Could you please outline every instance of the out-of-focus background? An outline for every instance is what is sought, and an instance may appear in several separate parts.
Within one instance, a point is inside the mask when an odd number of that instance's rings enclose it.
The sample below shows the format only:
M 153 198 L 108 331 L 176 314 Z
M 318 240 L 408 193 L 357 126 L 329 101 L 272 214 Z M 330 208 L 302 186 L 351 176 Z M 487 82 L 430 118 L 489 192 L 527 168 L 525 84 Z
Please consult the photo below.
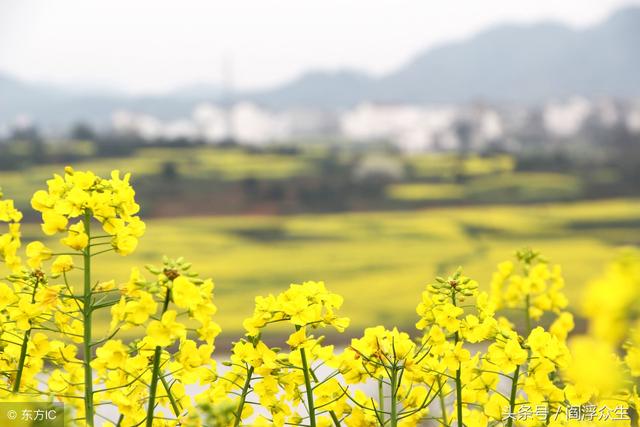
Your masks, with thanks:
M 534 247 L 564 267 L 569 297 L 576 300 L 586 281 L 597 274 L 619 246 L 640 244 L 640 1 L 449 1 L 444 4 L 420 1 L 165 1 L 112 2 L 4 0 L 0 3 L 0 187 L 26 213 L 25 240 L 39 237 L 38 217 L 29 210 L 30 195 L 67 164 L 105 174 L 115 168 L 131 172 L 148 231 L 135 255 L 100 264 L 96 278 L 126 280 L 131 266 L 158 262 L 163 255 L 184 256 L 216 282 L 220 322 L 227 335 L 238 335 L 242 319 L 252 312 L 253 295 L 278 291 L 293 282 L 324 280 L 330 289 L 345 296 L 344 314 L 353 319 L 355 335 L 362 326 L 376 323 L 412 328 L 415 306 L 426 282 L 461 265 L 485 287 L 496 264 L 524 245 Z

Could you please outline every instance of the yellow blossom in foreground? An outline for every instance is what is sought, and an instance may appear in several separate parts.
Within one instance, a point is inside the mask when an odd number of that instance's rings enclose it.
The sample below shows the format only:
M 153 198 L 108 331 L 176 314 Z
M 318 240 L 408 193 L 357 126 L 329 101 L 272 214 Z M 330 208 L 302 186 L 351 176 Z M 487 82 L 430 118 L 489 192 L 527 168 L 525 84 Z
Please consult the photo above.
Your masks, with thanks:
M 179 276 L 173 281 L 171 293 L 172 291 L 173 300 L 177 306 L 183 308 L 196 307 L 202 300 L 198 286 L 189 281 L 185 276 Z
M 488 351 L 488 359 L 506 373 L 510 373 L 514 371 L 516 367 L 523 364 L 527 361 L 528 355 L 527 351 L 521 347 L 517 340 L 512 338 L 505 343 L 497 342 L 490 345 Z
M 91 364 L 97 369 L 105 369 L 103 368 L 114 369 L 124 366 L 127 358 L 128 358 L 128 348 L 119 340 L 110 340 L 96 350 L 96 359 Z
M 54 260 L 51 266 L 51 272 L 55 275 L 72 270 L 74 265 L 72 257 L 69 255 L 60 255 Z
M 254 336 L 267 324 L 279 321 L 287 321 L 298 327 L 309 326 L 314 328 L 331 325 L 339 331 L 343 331 L 349 325 L 349 318 L 339 317 L 334 312 L 341 307 L 343 301 L 341 296 L 328 292 L 323 282 L 306 282 L 301 285 L 297 284 L 292 284 L 289 289 L 276 297 L 272 295 L 265 297 L 257 297 L 253 316 L 245 320 L 244 325 L 248 335 Z
M 68 234 L 66 238 L 61 239 L 61 243 L 70 247 L 73 249 L 80 250 L 84 249 L 88 244 L 88 237 L 85 231 L 84 224 L 81 222 L 79 222 L 69 227 Z
M 34 209 L 42 213 L 42 229 L 45 234 L 52 235 L 67 231 L 68 235 L 61 242 L 75 250 L 83 250 L 88 244 L 88 231 L 84 226 L 90 224 L 91 217 L 101 223 L 104 231 L 112 236 L 111 243 L 112 247 L 118 254 L 125 255 L 132 253 L 137 246 L 138 238 L 145 232 L 145 225 L 136 215 L 140 209 L 134 199 L 135 193 L 129 182 L 131 174 L 126 174 L 123 179 L 117 170 L 111 173 L 110 179 L 102 178 L 89 171 L 77 171 L 66 166 L 64 176 L 56 175 L 47 181 L 48 189 L 36 191 L 31 200 L 31 204 Z M 76 217 L 80 220 L 68 226 Z
M 28 258 L 28 263 L 30 267 L 34 268 L 40 268 L 42 264 L 42 261 L 49 260 L 52 256 L 52 251 L 48 248 L 40 241 L 35 241 L 28 244 L 26 250 L 26 254 Z
M 152 321 L 147 328 L 147 335 L 149 343 L 153 346 L 165 347 L 170 345 L 177 339 L 183 339 L 186 335 L 186 330 L 184 325 L 176 321 L 177 313 L 173 310 L 169 310 L 162 315 L 162 319 L 160 321 L 156 320 Z
M 16 223 L 21 221 L 23 216 L 19 210 L 15 208 L 13 200 L 2 200 L 2 193 L 0 193 L 0 222 L 14 222 Z
M 8 306 L 14 303 L 18 298 L 15 293 L 7 284 L 0 282 L 0 310 L 4 310 Z

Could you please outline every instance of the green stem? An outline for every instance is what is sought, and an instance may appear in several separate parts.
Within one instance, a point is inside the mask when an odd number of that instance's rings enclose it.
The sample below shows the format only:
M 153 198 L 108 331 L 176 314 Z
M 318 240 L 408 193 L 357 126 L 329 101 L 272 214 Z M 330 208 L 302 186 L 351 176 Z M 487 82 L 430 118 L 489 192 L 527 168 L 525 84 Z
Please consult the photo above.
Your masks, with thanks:
M 146 424 L 147 427 L 152 427 L 154 417 L 155 401 L 157 385 L 160 360 L 162 350 L 160 346 L 156 346 L 154 354 L 152 376 L 151 385 L 150 383 L 149 399 L 147 411 Z
M 462 404 L 462 390 L 461 373 L 461 369 L 460 364 L 456 372 L 455 384 L 456 386 L 456 399 L 457 421 L 458 427 L 463 427 Z M 452 293 L 452 301 L 454 306 L 456 306 L 455 289 Z M 456 331 L 455 336 L 455 342 L 456 344 L 460 341 L 459 332 Z
M 28 343 L 30 335 L 31 329 L 30 329 L 25 332 L 21 348 L 21 351 L 18 365 L 17 370 L 16 378 L 13 387 L 13 392 L 18 394 L 20 387 L 26 356 Z
M 22 376 L 26 359 L 29 339 L 32 328 L 29 328 L 25 333 L 23 339 L 19 361 L 15 381 L 13 385 L 13 392 L 18 393 L 20 388 Z M 31 299 L 32 305 L 35 301 L 35 295 L 39 281 L 37 277 L 32 294 Z
M 515 403 L 517 391 L 517 387 L 519 375 L 520 366 L 518 365 L 515 370 L 514 377 L 513 376 L 509 405 L 510 403 L 510 408 L 508 416 L 507 427 L 511 427 L 513 423 L 513 418 L 512 414 L 514 413 Z
M 154 416 L 156 392 L 158 380 L 160 376 L 160 362 L 162 350 L 161 346 L 157 346 L 155 347 L 152 371 L 152 377 L 150 386 L 146 422 L 146 427 L 152 427 Z M 162 309 L 162 315 L 166 312 L 171 296 L 171 290 L 168 285 L 167 288 Z
M 160 378 L 160 379 L 166 391 L 172 407 L 173 411 L 176 416 L 180 416 L 180 411 L 179 406 L 172 393 L 171 394 L 170 386 L 167 381 L 164 375 L 163 374 Z
M 307 398 L 308 408 L 310 427 L 316 427 L 315 411 L 313 395 L 313 390 L 311 387 L 311 381 L 308 364 L 304 348 L 300 348 L 303 372 L 304 372 L 305 385 Z
M 384 418 L 384 409 L 385 405 L 384 400 L 384 390 L 383 388 L 384 384 L 382 378 L 378 379 L 378 392 L 379 408 L 380 412 Z
M 391 387 L 390 406 L 391 404 L 390 413 L 390 423 L 391 427 L 397 427 L 398 416 L 397 413 L 397 401 L 396 403 L 397 395 L 398 382 L 397 373 L 397 369 L 394 365 L 391 368 Z
M 456 372 L 456 403 L 457 411 L 458 427 L 463 427 L 462 414 L 462 389 L 461 374 L 461 370 L 459 367 Z
M 93 302 L 91 284 L 91 248 L 88 244 L 83 251 L 84 273 L 83 315 L 84 325 L 84 373 L 85 391 L 84 395 L 85 401 L 85 421 L 89 427 L 93 427 L 94 423 L 93 384 L 93 375 L 92 368 L 90 364 L 92 357 L 92 318 Z M 90 227 L 91 225 L 91 213 L 87 210 L 84 214 L 83 220 L 85 232 L 90 240 L 91 237 Z
M 439 400 L 441 409 L 441 413 L 442 421 L 443 426 L 448 426 L 447 414 L 447 410 L 445 402 L 444 394 L 443 389 L 444 388 L 442 383 L 440 379 L 439 382 L 439 388 L 440 390 L 438 394 L 439 396 Z
M 340 421 L 334 411 L 330 411 L 330 415 L 334 423 L 335 427 L 339 427 L 341 426 Z
M 234 426 L 237 427 L 239 426 L 241 421 L 243 408 L 245 403 L 252 376 L 254 370 L 254 366 L 250 366 L 247 371 L 247 377 L 240 397 L 240 401 L 236 413 Z

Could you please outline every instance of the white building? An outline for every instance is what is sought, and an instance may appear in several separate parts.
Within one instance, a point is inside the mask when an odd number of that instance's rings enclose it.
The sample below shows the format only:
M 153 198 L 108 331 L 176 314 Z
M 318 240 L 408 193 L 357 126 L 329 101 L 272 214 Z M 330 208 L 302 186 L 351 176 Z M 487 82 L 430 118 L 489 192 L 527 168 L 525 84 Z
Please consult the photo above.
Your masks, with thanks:
M 435 107 L 429 108 L 409 105 L 374 104 L 368 103 L 359 106 L 342 114 L 340 121 L 341 136 L 358 141 L 388 140 L 409 151 L 419 151 L 432 148 L 439 134 L 444 133 L 454 122 L 456 115 L 455 109 L 448 107 Z
M 587 99 L 580 97 L 575 97 L 566 101 L 549 103 L 545 107 L 543 111 L 543 121 L 545 129 L 552 135 L 559 137 L 567 137 L 576 134 L 582 127 L 585 121 L 592 112 L 592 108 L 591 104 Z
M 532 132 L 542 138 L 551 137 L 564 138 L 577 134 L 589 120 L 608 128 L 623 123 L 633 132 L 640 132 L 640 102 L 624 104 L 605 99 L 593 102 L 583 98 L 575 97 L 565 101 L 548 103 L 540 110 L 520 106 L 498 109 L 484 105 L 450 106 L 424 106 L 404 104 L 383 104 L 365 103 L 339 113 L 306 108 L 277 111 L 264 108 L 249 102 L 240 102 L 228 109 L 208 103 L 198 105 L 189 118 L 167 121 L 163 121 L 149 115 L 122 111 L 116 112 L 112 118 L 113 129 L 120 133 L 136 135 L 144 139 L 197 139 L 215 143 L 231 138 L 243 144 L 260 145 L 309 137 L 340 137 L 357 142 L 388 141 L 406 151 L 415 152 L 440 149 L 451 150 L 464 145 L 471 149 L 480 149 L 495 141 L 505 142 L 512 136 L 524 132 Z

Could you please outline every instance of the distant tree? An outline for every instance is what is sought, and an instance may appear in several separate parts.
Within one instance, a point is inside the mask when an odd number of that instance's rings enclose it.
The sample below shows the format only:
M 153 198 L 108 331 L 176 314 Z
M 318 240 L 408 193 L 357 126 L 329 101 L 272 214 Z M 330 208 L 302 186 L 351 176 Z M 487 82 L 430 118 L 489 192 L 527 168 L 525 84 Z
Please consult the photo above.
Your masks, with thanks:
M 21 140 L 30 141 L 41 140 L 41 136 L 39 130 L 36 126 L 28 126 L 26 127 L 18 127 L 13 129 L 11 133 L 10 140 Z
M 465 161 L 471 151 L 472 146 L 473 126 L 468 120 L 459 120 L 454 125 L 454 132 L 458 141 L 457 160 L 454 174 L 456 182 L 460 182 L 464 180 L 465 174 L 464 167 Z
M 176 163 L 171 161 L 170 161 L 162 163 L 161 175 L 164 180 L 172 181 L 176 179 L 178 176 L 178 168 Z
M 72 128 L 69 135 L 71 139 L 76 140 L 94 140 L 96 136 L 96 132 L 94 130 L 90 125 L 86 123 L 81 122 L 75 124 Z
M 460 120 L 455 123 L 454 128 L 454 132 L 458 141 L 459 145 L 458 151 L 465 157 L 470 151 L 472 147 L 473 125 L 467 120 Z
M 269 186 L 267 193 L 267 196 L 270 201 L 277 202 L 281 202 L 285 199 L 286 191 L 285 187 L 282 183 L 276 182 Z
M 241 184 L 242 190 L 245 196 L 250 199 L 254 199 L 258 197 L 260 188 L 260 184 L 258 180 L 254 177 L 247 177 L 243 179 Z

